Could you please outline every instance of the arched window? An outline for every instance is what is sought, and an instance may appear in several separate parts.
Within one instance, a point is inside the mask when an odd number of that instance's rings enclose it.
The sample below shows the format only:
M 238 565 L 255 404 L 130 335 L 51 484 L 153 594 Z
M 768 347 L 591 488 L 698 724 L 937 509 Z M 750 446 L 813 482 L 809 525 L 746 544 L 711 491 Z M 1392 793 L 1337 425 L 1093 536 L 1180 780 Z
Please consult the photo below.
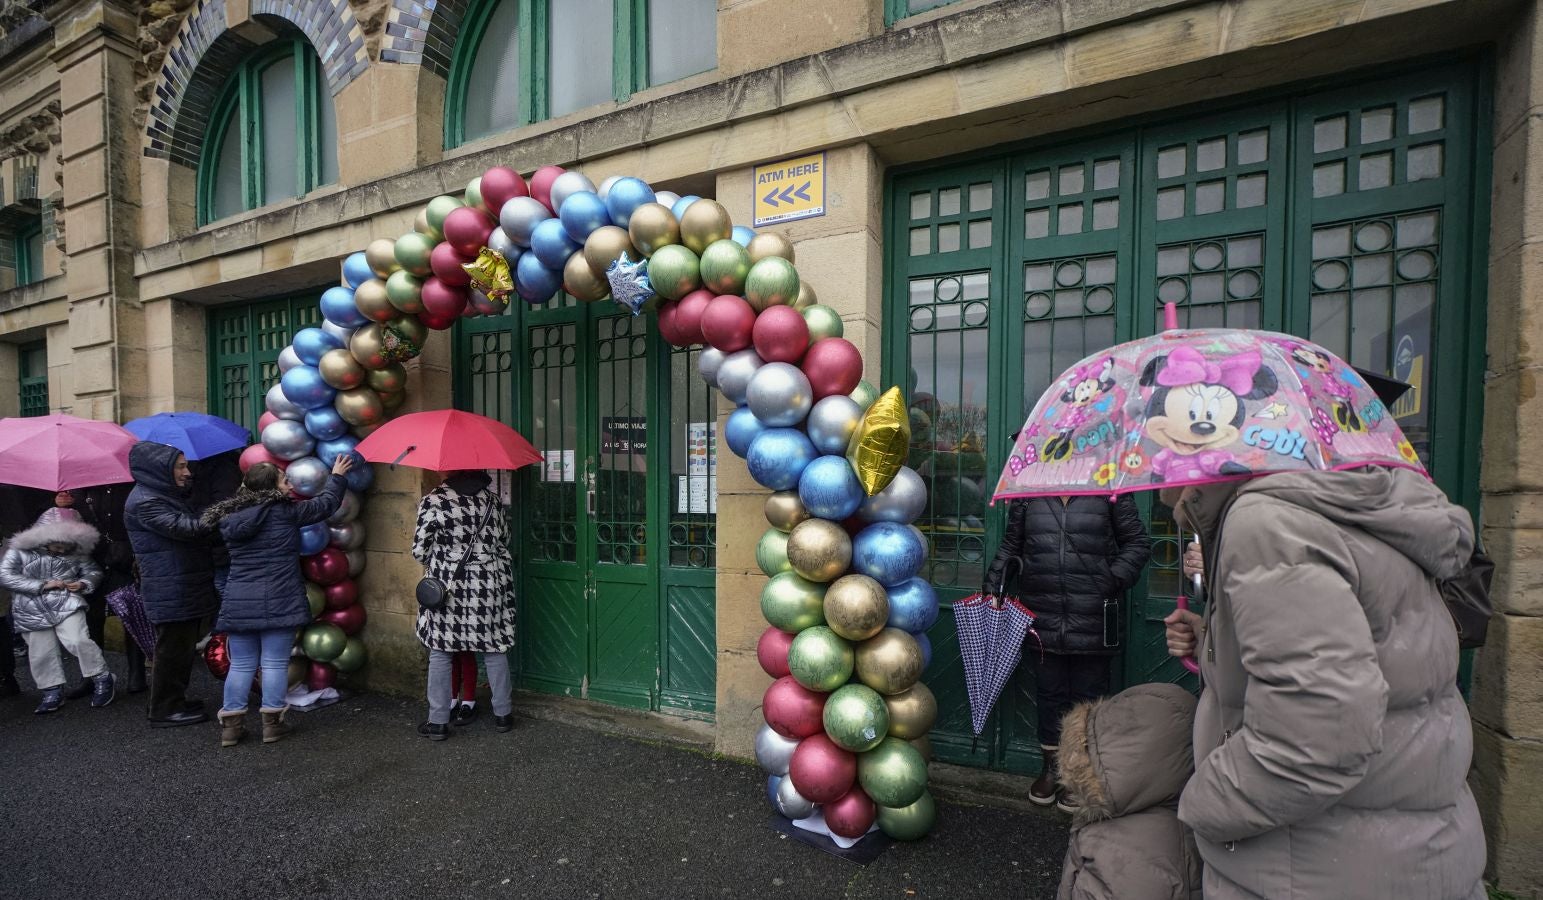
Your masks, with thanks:
M 448 87 L 445 141 L 448 147 L 611 100 L 622 101 L 636 91 L 716 68 L 716 0 L 479 0 L 473 3 L 460 29 Z
M 277 40 L 241 63 L 229 78 L 211 117 L 199 169 L 199 222 L 203 224 L 272 203 L 299 196 L 338 179 L 336 112 L 315 52 L 302 37 L 290 37 Z

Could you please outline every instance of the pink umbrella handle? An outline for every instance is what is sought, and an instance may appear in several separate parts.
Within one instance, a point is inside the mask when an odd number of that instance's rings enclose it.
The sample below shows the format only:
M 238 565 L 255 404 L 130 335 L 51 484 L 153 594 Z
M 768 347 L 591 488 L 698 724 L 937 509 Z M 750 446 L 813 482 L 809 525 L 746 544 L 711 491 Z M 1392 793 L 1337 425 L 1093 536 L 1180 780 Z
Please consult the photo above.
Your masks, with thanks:
M 1179 658 L 1180 662 L 1186 670 L 1193 674 L 1199 674 L 1200 668 L 1197 662 L 1193 656 L 1184 656 Z M 1188 597 L 1181 595 L 1176 598 L 1176 605 L 1178 610 L 1189 610 Z

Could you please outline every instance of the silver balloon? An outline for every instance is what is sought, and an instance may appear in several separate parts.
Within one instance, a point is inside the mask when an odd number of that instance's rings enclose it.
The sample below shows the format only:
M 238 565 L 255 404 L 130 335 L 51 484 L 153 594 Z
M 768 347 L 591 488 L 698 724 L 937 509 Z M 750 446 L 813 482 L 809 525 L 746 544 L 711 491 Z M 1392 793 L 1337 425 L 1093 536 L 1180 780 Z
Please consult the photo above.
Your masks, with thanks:
M 812 814 L 815 808 L 813 803 L 799 794 L 793 784 L 792 778 L 786 776 L 780 784 L 777 791 L 776 802 L 778 812 L 790 819 L 800 819 L 805 818 Z
M 314 497 L 323 490 L 330 476 L 330 468 L 319 459 L 313 456 L 308 456 L 291 461 L 285 472 L 295 493 L 305 497 Z
M 347 490 L 337 511 L 327 520 L 329 525 L 336 526 L 355 521 L 360 511 L 361 503 L 359 494 L 352 490 Z
M 277 363 L 278 367 L 281 372 L 287 372 L 291 369 L 304 364 L 300 358 L 292 345 L 285 347 L 278 357 Z
M 727 398 L 737 405 L 746 404 L 749 383 L 763 362 L 754 349 L 748 348 L 727 355 L 718 370 L 717 377 L 717 386 Z
M 806 428 L 811 441 L 821 454 L 844 454 L 864 412 L 857 402 L 845 395 L 832 395 L 822 399 L 814 405 L 808 416 Z
M 519 254 L 520 248 L 516 246 L 504 230 L 500 227 L 494 229 L 489 235 L 486 246 L 502 255 L 508 260 Z
M 927 505 L 927 484 L 913 468 L 902 466 L 888 486 L 877 494 L 864 498 L 858 511 L 858 517 L 867 522 L 890 522 L 902 524 L 909 524 L 922 514 Z
M 577 171 L 566 171 L 555 179 L 551 186 L 550 192 L 551 208 L 560 211 L 565 200 L 574 193 L 585 192 L 593 192 L 597 189 L 594 184 L 588 177 Z
M 348 347 L 353 334 L 358 329 L 352 328 L 345 328 L 325 319 L 320 327 L 324 332 L 336 338 L 341 341 L 344 348 Z
M 726 354 L 714 347 L 706 346 L 700 352 L 698 360 L 699 373 L 704 381 L 710 386 L 716 388 L 718 384 L 718 373 L 725 358 Z
M 680 199 L 680 195 L 674 192 L 668 191 L 656 191 L 655 197 L 655 201 L 668 209 L 673 209 L 673 207 Z
M 345 551 L 360 549 L 363 545 L 365 537 L 365 530 L 362 523 L 353 522 L 331 526 L 329 530 L 331 545 Z
M 613 175 L 604 179 L 599 186 L 596 191 L 598 195 L 602 200 L 606 198 L 612 186 L 624 176 Z
M 513 243 L 521 247 L 529 247 L 533 230 L 539 222 L 553 217 L 551 213 L 542 203 L 528 196 L 511 198 L 501 209 L 499 217 L 501 227 Z
M 281 384 L 275 383 L 268 391 L 265 396 L 265 404 L 266 410 L 281 419 L 298 421 L 303 419 L 306 411 L 291 402 L 283 393 L 281 389 Z
M 783 737 L 767 724 L 763 724 L 756 734 L 754 744 L 757 763 L 770 775 L 787 775 L 791 758 L 800 741 Z
M 813 391 L 807 376 L 797 367 L 784 362 L 775 362 L 763 365 L 755 372 L 746 389 L 746 401 L 757 420 L 769 427 L 793 427 L 803 421 L 813 405 Z
M 280 419 L 269 424 L 262 432 L 261 443 L 273 456 L 283 460 L 296 460 L 311 454 L 315 446 L 316 441 L 307 431 L 302 422 L 288 419 Z
M 349 577 L 357 578 L 365 569 L 366 558 L 365 553 L 361 548 L 356 550 L 346 551 L 346 555 L 348 562 Z

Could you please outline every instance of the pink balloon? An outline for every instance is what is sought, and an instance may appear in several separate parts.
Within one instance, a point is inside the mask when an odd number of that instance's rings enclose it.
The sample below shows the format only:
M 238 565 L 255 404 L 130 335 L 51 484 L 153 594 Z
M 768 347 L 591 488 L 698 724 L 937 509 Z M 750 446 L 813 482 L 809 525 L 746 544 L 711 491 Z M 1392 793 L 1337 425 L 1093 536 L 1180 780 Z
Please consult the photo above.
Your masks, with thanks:
M 525 180 L 517 171 L 505 166 L 497 166 L 489 169 L 481 176 L 480 192 L 488 211 L 496 217 L 506 202 L 516 197 L 526 196 L 530 193 Z
M 678 302 L 666 301 L 659 308 L 657 314 L 657 325 L 660 336 L 673 347 L 682 347 L 687 345 L 680 332 L 676 318 Z
M 260 435 L 269 425 L 279 420 L 277 416 L 270 412 L 266 412 L 259 418 L 256 433 Z
M 337 610 L 356 604 L 358 599 L 358 589 L 357 584 L 352 578 L 347 578 L 324 588 L 325 601 L 328 609 Z
M 465 287 L 470 285 L 470 276 L 461 265 L 472 261 L 473 257 L 463 257 L 445 240 L 433 247 L 430 258 L 430 266 L 435 275 L 447 285 L 455 287 Z
M 318 617 L 319 621 L 332 623 L 336 625 L 343 630 L 346 635 L 352 636 L 358 633 L 364 625 L 366 620 L 365 608 L 360 604 L 355 604 L 339 609 L 326 611 Z
M 874 823 L 877 810 L 876 805 L 859 786 L 853 786 L 849 792 L 835 801 L 827 804 L 824 808 L 825 821 L 832 832 L 847 839 L 856 839 L 865 835 Z
M 792 642 L 795 636 L 774 627 L 768 627 L 758 641 L 757 648 L 758 661 L 765 672 L 774 678 L 782 678 L 790 675 L 789 654 Z
M 743 298 L 733 295 L 721 295 L 712 300 L 707 306 L 702 316 L 702 331 L 706 342 L 724 353 L 731 353 L 751 346 L 756 313 Z
M 856 388 L 862 377 L 863 363 L 861 355 L 855 346 L 843 338 L 830 337 L 819 340 L 809 347 L 800 366 L 810 382 L 816 400 L 839 394 L 848 394 Z
M 530 180 L 530 196 L 537 200 L 551 211 L 551 190 L 553 182 L 566 171 L 559 166 L 549 165 L 537 169 L 533 174 Z M 557 210 L 552 210 L 555 214 Z
M 325 587 L 335 584 L 347 578 L 349 573 L 347 555 L 341 550 L 330 546 L 320 552 L 302 560 L 303 574 L 307 579 Z
M 766 308 L 757 316 L 753 328 L 753 342 L 757 353 L 765 362 L 781 362 L 797 364 L 809 347 L 809 330 L 802 313 L 789 306 L 779 305 Z
M 494 219 L 483 211 L 470 207 L 459 207 L 448 214 L 444 221 L 443 229 L 445 240 L 456 253 L 464 257 L 471 258 L 475 257 L 485 245 L 489 236 L 496 225 Z
M 808 689 L 799 684 L 789 675 L 778 678 L 767 690 L 763 698 L 763 715 L 768 725 L 784 737 L 791 739 L 803 738 L 823 732 L 823 711 L 826 695 Z
M 420 322 L 427 328 L 434 331 L 442 331 L 450 329 L 462 315 L 456 314 L 446 316 L 425 311 L 418 315 Z
M 436 276 L 431 276 L 422 284 L 421 297 L 425 312 L 453 322 L 467 306 L 469 297 L 467 288 L 460 286 L 453 286 Z
M 337 677 L 337 670 L 332 665 L 313 661 L 309 666 L 307 677 L 307 686 L 312 691 L 319 691 L 334 685 Z
M 243 451 L 238 460 L 238 468 L 244 473 L 257 463 L 269 463 L 277 466 L 281 469 L 286 468 L 288 463 L 272 455 L 262 444 L 258 443 L 250 446 Z
M 705 343 L 705 338 L 702 331 L 702 318 L 708 306 L 715 296 L 710 290 L 700 289 L 688 294 L 677 302 L 676 326 L 688 346 Z
M 794 751 L 790 763 L 789 774 L 799 794 L 815 803 L 833 803 L 848 794 L 853 788 L 857 772 L 856 755 L 836 745 L 828 736 L 822 732 L 805 738 Z

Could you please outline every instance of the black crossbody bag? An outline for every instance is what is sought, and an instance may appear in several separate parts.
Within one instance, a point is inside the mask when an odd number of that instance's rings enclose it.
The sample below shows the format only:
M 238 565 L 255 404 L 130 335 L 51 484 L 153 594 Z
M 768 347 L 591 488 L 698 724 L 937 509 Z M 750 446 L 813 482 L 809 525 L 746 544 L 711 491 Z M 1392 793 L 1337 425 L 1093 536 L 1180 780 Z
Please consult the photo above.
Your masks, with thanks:
M 451 589 L 443 580 L 426 574 L 418 583 L 416 589 L 416 598 L 421 609 L 433 611 L 443 608 L 448 602 L 451 596 Z M 496 502 L 490 504 L 481 521 L 473 533 L 473 542 L 460 557 L 451 580 L 458 580 L 469 557 L 481 541 L 481 535 L 497 505 Z

